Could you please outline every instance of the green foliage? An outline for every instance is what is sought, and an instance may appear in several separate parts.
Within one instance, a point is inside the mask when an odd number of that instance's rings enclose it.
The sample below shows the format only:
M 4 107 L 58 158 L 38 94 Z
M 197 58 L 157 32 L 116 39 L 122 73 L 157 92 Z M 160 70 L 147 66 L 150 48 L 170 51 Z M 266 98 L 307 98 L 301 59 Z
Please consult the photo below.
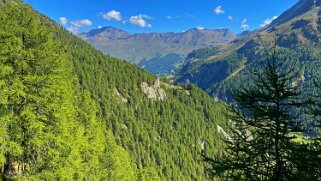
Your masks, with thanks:
M 204 92 L 192 85 L 176 86 L 161 82 L 159 87 L 166 95 L 165 100 L 156 100 L 148 98 L 142 89 L 142 83 L 154 84 L 156 77 L 131 64 L 103 55 L 85 42 L 68 32 L 54 22 L 32 10 L 28 5 L 0 5 L 0 67 L 0 170 L 2 179 L 55 180 L 192 180 L 204 180 L 206 175 L 200 157 L 200 151 L 214 155 L 222 151 L 224 144 L 221 140 L 221 135 L 215 131 L 217 126 L 228 127 L 222 113 L 226 106 L 222 103 L 216 102 Z
M 295 12 L 289 16 L 284 15 L 280 20 L 283 19 L 279 27 L 273 24 L 267 29 L 263 29 L 253 32 L 248 35 L 234 41 L 228 45 L 222 46 L 218 48 L 218 53 L 213 56 L 207 56 L 200 58 L 196 61 L 192 59 L 187 61 L 182 68 L 178 70 L 175 78 L 176 82 L 190 82 L 195 84 L 205 90 L 211 95 L 217 96 L 218 98 L 232 102 L 232 90 L 239 87 L 250 80 L 251 69 L 256 69 L 260 63 L 266 59 L 262 53 L 266 44 L 271 41 L 276 37 L 277 45 L 283 48 L 283 55 L 290 58 L 288 60 L 299 60 L 298 67 L 302 67 L 301 77 L 305 84 L 303 87 L 312 87 L 314 78 L 319 76 L 321 64 L 320 47 L 321 43 L 320 28 L 321 19 L 319 11 L 316 6 L 312 7 L 313 1 L 308 3 L 304 3 L 296 8 L 291 9 Z M 311 123 L 308 121 L 300 127 L 303 129 L 310 127 Z M 218 66 L 219 61 L 228 66 L 222 68 Z M 294 14 L 299 12 L 306 14 Z M 289 21 L 283 21 L 285 17 Z
M 106 149 L 104 154 L 105 158 L 104 162 L 107 166 L 108 170 L 106 178 L 106 180 L 116 181 L 121 180 L 127 181 L 136 180 L 135 170 L 133 168 L 129 154 L 121 147 L 117 145 L 113 136 L 112 132 L 107 132 L 106 141 Z
M 166 92 L 166 99 L 162 101 L 156 101 L 147 97 L 143 92 L 141 84 L 145 82 L 152 86 L 157 78 L 135 66 L 108 56 L 105 56 L 83 41 L 61 28 L 55 28 L 56 34 L 56 39 L 64 43 L 67 47 L 68 56 L 74 65 L 74 70 L 79 79 L 80 86 L 89 90 L 92 97 L 95 101 L 98 108 L 98 117 L 105 122 L 108 130 L 112 130 L 116 140 L 117 144 L 121 145 L 131 156 L 134 160 L 134 164 L 138 172 L 147 168 L 153 168 L 162 180 L 205 180 L 205 175 L 204 166 L 200 160 L 201 140 L 205 140 L 208 152 L 214 155 L 223 149 L 224 144 L 221 140 L 221 135 L 216 131 L 218 126 L 227 127 L 227 124 L 221 112 L 226 108 L 222 103 L 216 102 L 212 98 L 202 91 L 194 86 L 189 85 L 184 87 L 174 86 L 170 84 L 161 83 L 161 88 Z
M 151 167 L 147 168 L 149 167 L 142 169 L 139 174 L 138 179 L 140 181 L 148 181 L 152 180 L 155 181 L 160 181 L 161 179 L 158 174 L 157 172 L 158 171 L 154 169 L 156 168 Z
M 96 116 L 97 109 L 88 92 L 79 90 L 72 71 L 72 62 L 68 61 L 64 48 L 58 42 L 54 42 L 52 32 L 42 25 L 38 15 L 28 6 L 7 5 L 1 8 L 0 19 L 2 23 L 0 27 L 0 66 L 0 93 L 1 97 L 0 106 L 0 167 L 2 179 L 6 179 L 53 180 L 59 179 L 64 180 L 82 179 L 97 180 L 105 178 L 108 173 L 117 174 L 126 174 L 127 180 L 133 180 L 136 176 L 128 173 L 135 167 L 123 165 L 126 170 L 119 170 L 119 159 L 131 163 L 129 155 L 113 141 L 113 135 L 106 133 L 105 125 Z M 118 167 L 109 168 L 109 164 L 118 163 Z
M 0 119 L 5 121 L 7 133 L 5 156 L 6 162 L 3 166 L 5 176 L 11 177 L 14 176 L 21 177 L 40 178 L 42 174 L 50 178 L 60 177 L 65 178 L 71 178 L 70 175 L 60 172 L 64 170 L 71 174 L 74 172 L 66 168 L 64 162 L 71 164 L 71 168 L 76 165 L 78 160 L 71 161 L 73 145 L 72 146 L 73 135 L 68 132 L 73 132 L 73 125 L 78 125 L 74 121 L 74 114 L 72 92 L 72 79 L 66 79 L 66 77 L 71 77 L 70 65 L 63 54 L 61 47 L 53 43 L 52 38 L 52 34 L 44 28 L 40 26 L 35 15 L 30 14 L 31 9 L 27 7 L 23 8 L 19 8 L 15 5 L 2 8 L 0 18 L 2 23 L 0 28 L 1 44 L 1 50 L 0 54 L 2 67 L 1 72 L 2 88 L 1 93 L 4 97 L 1 106 L 2 114 Z
M 280 59 L 279 55 L 274 47 L 271 54 L 267 54 L 267 61 L 252 73 L 250 84 L 235 91 L 235 99 L 238 105 L 230 108 L 230 112 L 227 117 L 234 123 L 229 136 L 226 140 L 228 144 L 227 152 L 220 158 L 212 159 L 205 156 L 205 160 L 210 164 L 210 172 L 213 176 L 217 176 L 225 180 L 291 180 L 299 178 L 303 180 L 318 180 L 320 175 L 320 156 L 320 144 L 316 142 L 312 144 L 307 143 L 305 144 L 296 143 L 290 133 L 293 131 L 291 123 L 297 119 L 294 112 L 296 107 L 306 107 L 310 101 L 303 100 L 300 95 L 302 94 L 299 90 L 299 84 L 293 84 L 299 77 L 299 73 L 295 68 L 295 64 L 289 65 L 284 59 Z
M 205 140 L 208 152 L 214 155 L 223 149 L 224 144 L 221 140 L 221 136 L 216 130 L 218 125 L 224 127 L 228 126 L 221 112 L 226 108 L 222 103 L 216 102 L 208 95 L 196 87 L 190 85 L 182 87 L 161 83 L 161 88 L 166 92 L 166 99 L 163 101 L 156 101 L 147 97 L 143 92 L 141 84 L 145 82 L 152 86 L 157 78 L 138 67 L 102 54 L 86 43 L 60 27 L 54 27 L 53 29 L 56 33 L 56 39 L 66 45 L 68 55 L 68 59 L 72 61 L 74 65 L 74 70 L 77 76 L 81 87 L 89 90 L 92 97 L 98 108 L 98 116 L 106 125 L 107 129 L 112 131 L 115 136 L 116 142 L 124 148 L 131 156 L 134 160 L 134 165 L 138 171 L 137 175 L 146 168 L 152 168 L 157 171 L 157 175 L 163 180 L 200 180 L 205 179 L 205 173 L 203 164 L 200 160 L 201 140 Z M 52 22 L 48 22 L 49 26 Z
M 311 97 L 313 103 L 311 108 L 311 112 L 315 119 L 317 120 L 316 125 L 319 127 L 321 127 L 321 80 L 319 79 L 318 79 L 314 82 L 315 86 L 315 91 L 312 92 L 312 99 Z M 321 75 L 321 72 L 320 73 Z
M 178 82 L 184 82 L 187 80 L 195 84 L 205 90 L 211 95 L 215 96 L 222 100 L 229 102 L 233 102 L 232 94 L 232 90 L 238 88 L 244 84 L 251 81 L 251 71 L 259 68 L 260 64 L 265 61 L 265 54 L 264 56 L 266 41 L 274 35 L 268 35 L 266 36 L 258 36 L 247 42 L 240 48 L 235 50 L 231 49 L 229 53 L 221 52 L 224 56 L 218 56 L 213 59 L 207 59 L 208 57 L 195 62 L 191 61 L 187 63 L 178 74 L 177 79 Z M 314 89 L 314 94 L 318 91 L 312 87 L 315 78 L 320 77 L 321 67 L 321 59 L 319 46 L 308 43 L 295 43 L 291 40 L 293 35 L 283 34 L 277 37 L 277 45 L 279 46 L 282 53 L 280 58 L 283 59 L 288 58 L 286 64 L 291 64 L 292 60 L 297 60 L 297 66 L 300 75 L 295 82 L 301 82 L 303 83 L 301 91 L 307 91 L 311 89 Z M 298 129 L 310 129 L 310 131 L 317 131 L 310 125 L 313 125 L 310 118 L 303 118 L 305 121 L 298 125 Z M 308 95 L 304 94 L 302 96 L 304 100 Z

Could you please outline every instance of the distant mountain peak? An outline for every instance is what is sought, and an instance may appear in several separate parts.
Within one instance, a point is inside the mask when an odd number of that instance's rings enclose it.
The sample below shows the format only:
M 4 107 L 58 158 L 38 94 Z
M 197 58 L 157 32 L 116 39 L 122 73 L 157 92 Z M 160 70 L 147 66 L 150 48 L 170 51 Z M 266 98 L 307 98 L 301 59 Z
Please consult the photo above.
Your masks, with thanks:
M 195 27 L 197 28 L 192 28 L 184 32 L 191 31 L 216 31 L 220 32 L 225 31 L 232 31 L 230 29 L 226 28 L 213 29 L 209 29 L 202 27 Z
M 124 31 L 120 29 L 112 26 L 106 26 L 104 27 L 98 28 L 98 30 L 105 31 Z
M 156 32 L 152 33 L 129 33 L 113 27 L 103 27 L 103 28 L 92 30 L 86 33 L 80 35 L 82 38 L 89 42 L 104 53 L 125 60 L 135 63 L 149 71 L 159 75 L 168 74 L 179 65 L 190 52 L 197 49 L 212 47 L 228 43 L 234 40 L 236 36 L 230 29 L 213 29 L 193 28 L 183 32 L 168 32 L 160 33 Z
M 247 35 L 252 32 L 247 30 L 242 32 L 236 35 L 239 37 L 242 37 Z
M 81 34 L 81 35 L 79 36 L 88 38 L 91 37 L 95 37 L 108 39 L 113 40 L 111 39 L 125 38 L 131 35 L 127 32 L 112 26 L 105 26 L 107 27 L 103 27 L 91 30 L 87 32 Z
M 105 32 L 111 32 L 109 33 L 114 32 L 116 32 L 129 33 L 118 28 L 111 26 L 106 26 L 104 27 L 103 27 L 91 30 L 85 33 L 89 34 L 87 33 L 91 34 L 95 34 Z
M 202 35 L 211 35 L 219 37 L 229 37 L 230 40 L 236 38 L 236 35 L 231 30 L 227 28 L 217 29 L 213 29 L 197 28 L 193 28 L 183 32 L 182 34 L 186 35 L 191 34 L 193 34 L 193 36 Z
M 206 28 L 202 27 L 198 26 L 200 27 L 196 27 L 196 29 L 200 30 L 204 30 Z

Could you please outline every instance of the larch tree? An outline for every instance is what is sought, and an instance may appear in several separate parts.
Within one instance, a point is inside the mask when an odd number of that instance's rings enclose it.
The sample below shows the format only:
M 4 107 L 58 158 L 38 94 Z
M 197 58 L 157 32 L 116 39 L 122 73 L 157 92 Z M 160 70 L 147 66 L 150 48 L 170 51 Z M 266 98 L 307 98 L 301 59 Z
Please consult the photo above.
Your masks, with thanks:
M 97 113 L 97 108 L 95 102 L 91 98 L 89 91 L 86 90 L 81 93 L 79 101 L 78 110 L 78 120 L 81 122 L 83 130 L 78 133 L 83 134 L 79 136 L 84 140 L 78 142 L 79 150 L 81 150 L 82 164 L 82 175 L 78 177 L 87 180 L 99 180 L 103 178 L 107 175 L 107 165 L 102 164 L 102 161 L 105 155 L 104 153 L 106 145 L 105 137 L 106 131 L 106 126 L 99 119 L 96 115 Z
M 1 8 L 0 19 L 1 23 L 0 28 L 0 63 L 1 67 L 0 74 L 0 93 L 1 97 L 0 106 L 1 134 L 6 134 L 5 138 L 6 146 L 4 156 L 0 157 L 2 171 L 5 178 L 28 178 L 32 179 L 49 178 L 55 179 L 60 178 L 71 179 L 74 173 L 71 166 L 65 167 L 81 161 L 74 153 L 73 148 L 73 135 L 78 125 L 75 121 L 75 112 L 72 79 L 70 64 L 66 60 L 62 46 L 53 42 L 53 35 L 41 25 L 41 20 L 35 14 L 31 8 L 27 6 L 8 5 Z
M 204 154 L 204 159 L 209 166 L 208 171 L 213 177 L 217 177 L 223 180 L 290 180 L 296 178 L 302 166 L 308 164 L 312 157 L 303 161 L 310 156 L 308 154 L 301 158 L 302 162 L 298 162 L 294 153 L 304 150 L 307 153 L 315 153 L 315 150 L 310 150 L 307 145 L 301 145 L 293 142 L 291 134 L 291 124 L 296 118 L 294 112 L 298 108 L 306 104 L 302 99 L 298 81 L 299 77 L 295 65 L 281 55 L 276 45 L 274 45 L 271 52 L 266 54 L 267 60 L 263 62 L 260 68 L 252 72 L 252 81 L 248 84 L 235 91 L 234 97 L 237 103 L 229 108 L 228 118 L 232 124 L 229 136 L 226 140 L 227 146 L 227 152 L 220 157 L 212 159 Z

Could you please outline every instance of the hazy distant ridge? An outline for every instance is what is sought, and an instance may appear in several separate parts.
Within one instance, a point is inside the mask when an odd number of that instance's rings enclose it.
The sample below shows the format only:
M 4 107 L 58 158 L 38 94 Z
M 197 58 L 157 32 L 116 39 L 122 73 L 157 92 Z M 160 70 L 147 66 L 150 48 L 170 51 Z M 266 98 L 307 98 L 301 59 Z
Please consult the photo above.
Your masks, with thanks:
M 236 38 L 236 35 L 228 29 L 200 29 L 196 28 L 181 32 L 175 33 L 171 32 L 165 33 L 140 33 L 132 34 L 114 27 L 104 27 L 99 29 L 96 29 L 80 34 L 80 37 L 91 43 L 94 46 L 106 54 L 138 64 L 143 67 L 147 65 L 143 64 L 139 64 L 143 61 L 147 63 L 151 60 L 156 61 L 151 64 L 160 64 L 158 67 L 166 66 L 164 72 L 167 72 L 174 68 L 176 64 L 183 60 L 187 55 L 190 52 L 197 49 L 208 47 L 213 47 L 221 44 L 225 44 L 230 42 Z M 159 71 L 163 72 L 162 70 L 148 70 L 155 74 Z M 178 58 L 173 59 L 173 55 Z M 164 61 L 164 65 L 159 63 Z M 167 57 L 171 57 L 170 61 Z M 170 62 L 170 66 L 168 66 L 168 62 Z

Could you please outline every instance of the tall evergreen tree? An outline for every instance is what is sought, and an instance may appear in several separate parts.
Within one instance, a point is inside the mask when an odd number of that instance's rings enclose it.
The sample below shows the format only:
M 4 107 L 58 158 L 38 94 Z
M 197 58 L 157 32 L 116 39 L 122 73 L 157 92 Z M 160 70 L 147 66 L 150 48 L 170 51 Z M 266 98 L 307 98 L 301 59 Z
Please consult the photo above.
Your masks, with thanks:
M 130 156 L 124 149 L 116 144 L 115 139 L 111 131 L 108 131 L 106 135 L 106 146 L 104 154 L 105 154 L 104 158 L 102 163 L 107 166 L 108 170 L 107 174 L 104 180 L 116 181 L 121 180 L 127 181 L 136 180 L 136 176 L 135 171 L 132 164 Z
M 316 92 L 317 92 L 314 96 L 313 94 L 314 105 L 312 107 L 312 112 L 315 117 L 316 121 L 318 125 L 318 127 L 320 127 L 321 129 L 321 80 L 316 80 L 315 82 Z
M 63 49 L 59 44 L 54 44 L 52 33 L 45 29 L 30 7 L 26 6 L 21 7 L 14 5 L 9 5 L 5 7 L 1 7 L 0 21 L 2 22 L 0 26 L 0 63 L 2 67 L 0 71 L 1 80 L 0 95 L 2 95 L 0 108 L 1 110 L 1 129 L 5 123 L 4 129 L 6 134 L 6 139 L 7 144 L 5 152 L 5 163 L 1 166 L 5 177 L 12 178 L 19 177 L 39 179 L 42 178 L 60 178 L 71 179 L 74 173 L 71 166 L 65 167 L 68 165 L 77 165 L 80 160 L 75 157 L 72 143 L 74 138 L 73 134 L 77 126 L 75 119 L 74 97 L 73 93 L 70 64 L 66 60 Z
M 80 152 L 82 159 L 82 175 L 77 176 L 80 178 L 84 178 L 86 180 L 98 180 L 102 178 L 106 175 L 108 170 L 106 165 L 101 164 L 104 156 L 104 152 L 106 145 L 105 137 L 106 131 L 104 124 L 98 119 L 96 115 L 97 113 L 97 109 L 96 105 L 92 99 L 91 99 L 89 91 L 84 91 L 80 97 L 79 102 L 78 116 L 77 116 L 82 125 L 83 130 L 79 132 L 82 139 L 78 144 L 79 148 L 82 151 Z
M 304 162 L 299 162 L 293 154 L 305 150 L 305 153 L 312 153 L 316 154 L 315 150 L 308 149 L 306 145 L 302 145 L 294 143 L 289 133 L 291 132 L 291 123 L 297 118 L 293 117 L 295 109 L 303 105 L 298 87 L 297 81 L 299 77 L 294 65 L 290 66 L 292 64 L 284 59 L 280 58 L 281 56 L 275 45 L 271 52 L 267 54 L 267 61 L 263 63 L 260 70 L 253 71 L 252 80 L 248 86 L 244 86 L 235 92 L 235 98 L 237 105 L 229 109 L 228 117 L 232 124 L 230 134 L 226 141 L 228 145 L 227 151 L 222 157 L 213 159 L 205 156 L 205 160 L 210 166 L 209 171 L 211 174 L 225 180 L 290 180 L 296 178 L 302 166 L 309 163 L 316 163 L 312 159 L 308 159 Z M 301 161 L 306 157 L 313 158 L 308 156 L 301 158 Z M 317 174 L 312 172 L 309 176 Z

